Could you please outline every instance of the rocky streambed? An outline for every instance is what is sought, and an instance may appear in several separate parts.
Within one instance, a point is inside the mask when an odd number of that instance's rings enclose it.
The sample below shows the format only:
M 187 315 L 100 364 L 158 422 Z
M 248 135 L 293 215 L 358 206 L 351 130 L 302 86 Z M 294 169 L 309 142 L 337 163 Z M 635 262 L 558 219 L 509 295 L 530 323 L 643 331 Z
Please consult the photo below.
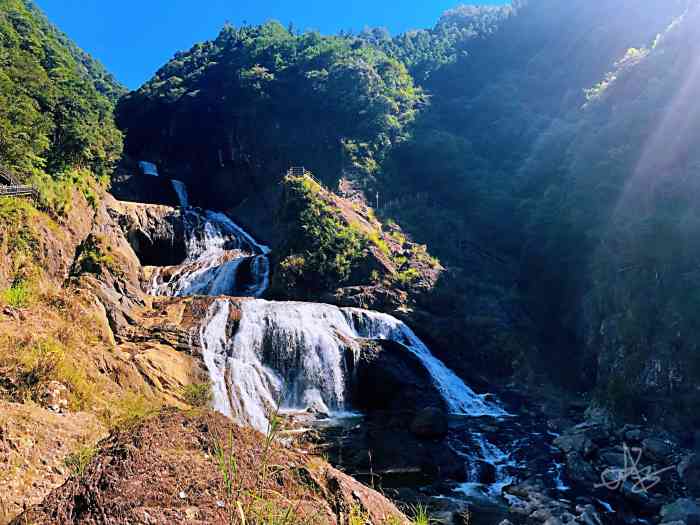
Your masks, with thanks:
M 425 506 L 439 523 L 480 525 L 503 524 L 553 524 L 581 523 L 589 525 L 699 523 L 700 509 L 692 498 L 697 497 L 700 460 L 688 443 L 666 432 L 632 425 L 614 426 L 601 411 L 584 411 L 583 403 L 573 403 L 557 409 L 530 402 L 518 392 L 502 391 L 498 396 L 510 415 L 499 417 L 450 416 L 428 409 L 418 413 L 373 412 L 337 418 L 313 418 L 311 425 L 317 432 L 315 440 L 330 462 L 409 508 Z

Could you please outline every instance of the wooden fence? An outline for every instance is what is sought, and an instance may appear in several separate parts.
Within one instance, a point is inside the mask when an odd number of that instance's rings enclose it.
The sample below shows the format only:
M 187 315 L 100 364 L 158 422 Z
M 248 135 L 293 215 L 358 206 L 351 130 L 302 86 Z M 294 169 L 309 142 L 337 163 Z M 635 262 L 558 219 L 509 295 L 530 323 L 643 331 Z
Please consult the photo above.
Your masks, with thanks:
M 39 198 L 39 193 L 34 187 L 25 185 L 21 185 L 5 186 L 0 185 L 0 197 L 10 196 L 13 197 L 29 197 L 35 199 Z

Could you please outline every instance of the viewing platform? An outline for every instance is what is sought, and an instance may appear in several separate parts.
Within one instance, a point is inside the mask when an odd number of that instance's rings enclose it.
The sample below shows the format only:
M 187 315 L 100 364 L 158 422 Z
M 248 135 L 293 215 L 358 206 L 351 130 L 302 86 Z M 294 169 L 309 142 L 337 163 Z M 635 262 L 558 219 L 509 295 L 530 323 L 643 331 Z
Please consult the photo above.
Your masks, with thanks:
M 0 166 L 0 197 L 5 197 L 5 196 L 22 198 L 25 197 L 35 199 L 39 198 L 39 193 L 33 186 L 21 184 L 5 167 Z

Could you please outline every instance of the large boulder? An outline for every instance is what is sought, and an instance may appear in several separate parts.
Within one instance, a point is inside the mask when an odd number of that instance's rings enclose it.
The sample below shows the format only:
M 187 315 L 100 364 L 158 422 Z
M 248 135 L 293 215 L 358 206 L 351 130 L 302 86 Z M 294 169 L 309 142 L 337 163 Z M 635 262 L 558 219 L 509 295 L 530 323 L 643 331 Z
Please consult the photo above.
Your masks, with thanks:
M 596 449 L 596 448 L 592 441 L 584 433 L 567 433 L 557 437 L 554 441 L 554 445 L 567 454 L 574 452 L 582 455 L 585 457 L 589 457 Z
M 674 453 L 674 445 L 667 440 L 656 437 L 650 437 L 643 440 L 642 443 L 643 449 L 645 454 L 654 461 L 658 463 L 664 464 L 668 463 L 669 457 Z
M 180 264 L 186 258 L 185 229 L 180 210 L 169 206 L 149 204 L 120 202 L 110 198 L 106 203 L 107 212 L 113 221 L 118 224 L 140 262 L 145 266 L 170 266 Z
M 412 421 L 410 426 L 411 432 L 419 438 L 430 439 L 441 439 L 446 437 L 448 433 L 448 420 L 447 413 L 443 410 L 433 407 L 428 407 L 418 412 Z
M 692 454 L 683 458 L 677 468 L 677 470 L 679 477 L 686 486 L 688 493 L 695 497 L 700 497 L 700 456 L 697 454 Z
M 679 521 L 683 522 L 687 525 L 700 525 L 700 507 L 693 499 L 681 498 L 674 502 L 663 507 L 660 512 L 663 523 Z
M 427 370 L 418 358 L 405 347 L 399 343 L 391 341 L 366 341 L 362 346 L 359 356 L 351 365 L 353 369 L 351 375 L 351 391 L 352 405 L 365 411 L 419 412 L 426 408 L 433 408 L 444 412 L 446 408 L 444 400 Z

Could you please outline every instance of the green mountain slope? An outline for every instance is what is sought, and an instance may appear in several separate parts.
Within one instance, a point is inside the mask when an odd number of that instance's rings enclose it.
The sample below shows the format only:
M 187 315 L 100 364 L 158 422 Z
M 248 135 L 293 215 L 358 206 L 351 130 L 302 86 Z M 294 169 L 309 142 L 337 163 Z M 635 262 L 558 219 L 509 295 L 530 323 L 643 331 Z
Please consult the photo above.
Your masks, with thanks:
M 104 69 L 55 28 L 32 3 L 19 0 L 0 0 L 0 162 L 15 171 L 20 178 L 27 179 L 33 177 L 47 181 L 46 173 L 56 177 L 67 169 L 84 168 L 98 176 L 107 175 L 121 153 L 122 136 L 114 124 L 113 103 L 124 90 Z
M 178 54 L 139 90 L 122 99 L 118 111 L 119 125 L 127 131 L 127 151 L 131 156 L 162 161 L 166 169 L 187 181 L 199 181 L 203 172 L 223 192 L 236 192 L 235 196 L 202 191 L 199 195 L 204 202 L 218 205 L 243 200 L 270 181 L 279 181 L 289 165 L 304 165 L 321 177 L 337 178 L 343 167 L 358 171 L 365 177 L 373 176 L 391 145 L 402 140 L 406 124 L 412 120 L 421 95 L 402 64 L 360 40 L 321 36 L 316 33 L 292 34 L 278 23 L 272 22 L 259 27 L 225 28 L 215 40 L 197 45 L 188 52 Z M 192 183 L 193 192 L 200 189 Z

